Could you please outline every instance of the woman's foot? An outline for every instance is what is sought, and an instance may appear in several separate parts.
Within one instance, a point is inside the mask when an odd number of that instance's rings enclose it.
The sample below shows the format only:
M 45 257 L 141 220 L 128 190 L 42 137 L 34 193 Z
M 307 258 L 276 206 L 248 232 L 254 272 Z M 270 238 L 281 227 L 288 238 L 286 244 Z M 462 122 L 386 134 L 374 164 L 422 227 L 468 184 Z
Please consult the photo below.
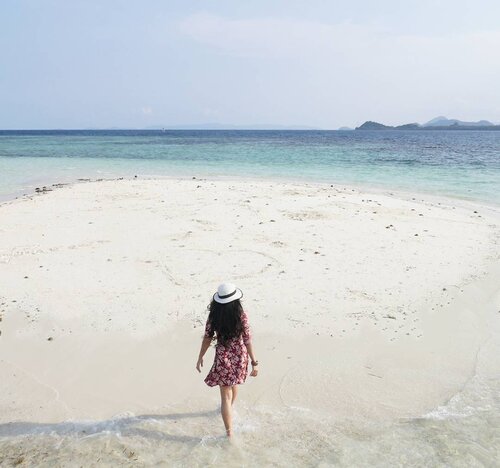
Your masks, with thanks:
M 233 434 L 232 431 L 232 429 L 226 429 L 226 434 L 228 438 L 231 438 Z

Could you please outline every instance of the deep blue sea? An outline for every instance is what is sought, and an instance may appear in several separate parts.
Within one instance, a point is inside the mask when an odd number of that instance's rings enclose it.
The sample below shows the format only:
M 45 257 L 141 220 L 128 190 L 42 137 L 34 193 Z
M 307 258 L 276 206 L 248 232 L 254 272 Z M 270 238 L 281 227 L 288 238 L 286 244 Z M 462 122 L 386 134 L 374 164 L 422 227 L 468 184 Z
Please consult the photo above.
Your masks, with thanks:
M 311 131 L 173 130 L 165 131 L 117 130 L 74 130 L 70 131 L 0 131 L 0 197 L 5 199 L 15 194 L 32 192 L 37 185 L 72 181 L 81 177 L 152 176 L 228 176 L 316 181 L 432 193 L 500 204 L 500 132 L 490 131 Z

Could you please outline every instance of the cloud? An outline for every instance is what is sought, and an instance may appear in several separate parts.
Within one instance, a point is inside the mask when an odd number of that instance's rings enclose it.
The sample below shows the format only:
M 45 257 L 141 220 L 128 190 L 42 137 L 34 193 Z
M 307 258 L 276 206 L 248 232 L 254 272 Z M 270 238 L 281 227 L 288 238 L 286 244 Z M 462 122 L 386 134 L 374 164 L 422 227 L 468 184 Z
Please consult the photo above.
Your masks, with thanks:
M 333 57 L 324 54 L 331 54 L 355 61 L 360 59 L 372 61 L 375 59 L 387 61 L 393 57 L 408 62 L 404 57 L 429 57 L 442 56 L 447 58 L 462 57 L 473 60 L 491 59 L 490 53 L 500 49 L 500 30 L 444 35 L 423 35 L 394 33 L 373 24 L 356 24 L 349 22 L 332 24 L 294 19 L 260 18 L 252 19 L 231 19 L 206 13 L 196 13 L 184 19 L 180 24 L 181 32 L 198 42 L 218 50 L 240 56 L 287 58 L 298 59 L 322 57 L 327 62 Z
M 347 41 L 355 38 L 359 43 L 368 42 L 377 31 L 368 28 L 350 23 L 344 23 L 333 25 L 290 19 L 263 18 L 259 19 L 230 19 L 206 13 L 198 13 L 184 19 L 180 24 L 180 31 L 201 43 L 235 55 L 270 57 L 293 57 L 319 49 L 337 51 L 342 51 Z
M 146 116 L 153 114 L 153 110 L 151 106 L 143 106 L 141 110 L 143 115 L 147 115 Z
M 432 112 L 438 107 L 443 112 L 466 113 L 475 108 L 490 115 L 500 106 L 500 95 L 495 90 L 500 79 L 500 61 L 494 59 L 500 49 L 500 30 L 439 34 L 408 34 L 389 30 L 375 24 L 333 23 L 287 18 L 267 18 L 233 19 L 206 13 L 196 13 L 184 19 L 179 25 L 181 33 L 216 54 L 249 59 L 248 63 L 262 63 L 259 68 L 249 68 L 255 75 L 256 86 L 263 75 L 266 81 L 258 86 L 268 89 L 279 81 L 283 84 L 282 93 L 293 93 L 294 99 L 299 100 L 305 95 L 319 105 L 344 108 L 360 105 L 358 112 L 366 115 L 368 109 L 388 117 L 406 112 L 415 118 L 419 110 L 423 113 Z M 238 66 L 245 68 L 245 62 L 238 61 Z

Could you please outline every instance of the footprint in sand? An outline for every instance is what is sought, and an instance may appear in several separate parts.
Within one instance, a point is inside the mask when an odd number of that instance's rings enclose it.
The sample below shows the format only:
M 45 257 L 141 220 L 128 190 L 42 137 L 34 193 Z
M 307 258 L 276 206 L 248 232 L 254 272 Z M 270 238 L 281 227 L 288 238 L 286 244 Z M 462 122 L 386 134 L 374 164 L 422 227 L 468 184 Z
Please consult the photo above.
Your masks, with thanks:
M 318 211 L 309 210 L 307 211 L 295 212 L 291 212 L 283 211 L 282 213 L 287 217 L 293 220 L 299 221 L 308 220 L 314 220 L 327 219 L 327 216 L 325 214 Z
M 279 241 L 272 241 L 270 245 L 277 247 L 283 247 L 287 245 L 283 242 L 278 240 Z

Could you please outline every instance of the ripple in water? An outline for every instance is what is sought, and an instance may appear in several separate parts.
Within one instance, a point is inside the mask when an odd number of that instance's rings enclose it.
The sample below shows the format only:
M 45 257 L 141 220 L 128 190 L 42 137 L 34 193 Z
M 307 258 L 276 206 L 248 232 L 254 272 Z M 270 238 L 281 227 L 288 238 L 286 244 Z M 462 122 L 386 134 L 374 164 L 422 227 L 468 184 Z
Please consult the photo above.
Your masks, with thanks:
M 213 465 L 240 466 L 385 466 L 451 466 L 455 467 L 498 466 L 500 459 L 500 380 L 485 380 L 475 376 L 460 393 L 456 395 L 445 405 L 420 418 L 384 423 L 337 422 L 325 416 L 303 408 L 285 407 L 281 409 L 238 407 L 235 417 L 235 438 L 230 443 L 222 434 L 222 426 L 218 410 L 188 411 L 181 413 L 136 416 L 122 415 L 106 421 L 92 422 L 67 422 L 56 424 L 9 423 L 0 426 L 0 463 L 7 465 L 20 464 L 42 466 L 73 466 L 103 464 L 134 466 L 162 464 L 191 467 Z

